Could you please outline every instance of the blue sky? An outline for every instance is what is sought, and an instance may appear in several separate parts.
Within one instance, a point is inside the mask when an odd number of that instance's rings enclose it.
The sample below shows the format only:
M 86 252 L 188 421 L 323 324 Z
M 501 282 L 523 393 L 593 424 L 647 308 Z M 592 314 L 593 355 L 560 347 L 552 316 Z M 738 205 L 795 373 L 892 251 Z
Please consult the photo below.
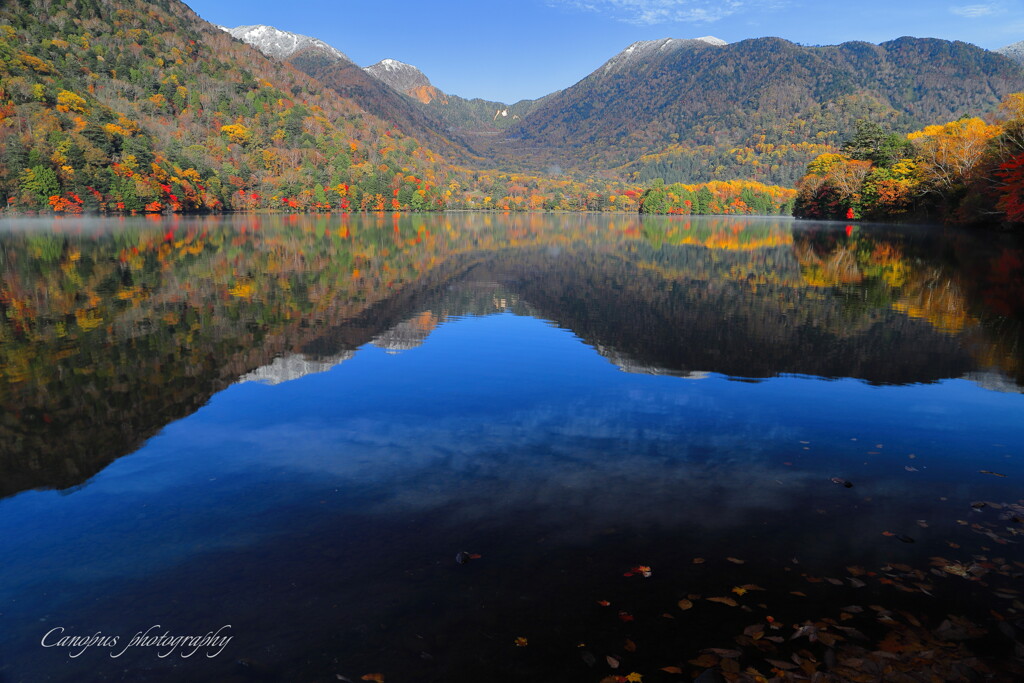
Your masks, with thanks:
M 270 24 L 281 29 L 318 37 L 346 53 L 362 67 L 388 57 L 419 66 L 436 86 L 449 93 L 508 102 L 540 96 L 575 83 L 632 42 L 669 37 L 683 38 L 713 35 L 731 42 L 762 36 L 778 36 L 807 45 L 833 44 L 851 40 L 883 41 L 906 35 L 962 40 L 993 49 L 1024 39 L 1024 0 L 862 0 L 838 3 L 813 0 L 522 0 L 496 3 L 485 0 L 392 0 L 369 2 L 362 0 L 318 0 L 299 2 L 272 0 L 191 0 L 188 4 L 204 19 L 221 25 Z

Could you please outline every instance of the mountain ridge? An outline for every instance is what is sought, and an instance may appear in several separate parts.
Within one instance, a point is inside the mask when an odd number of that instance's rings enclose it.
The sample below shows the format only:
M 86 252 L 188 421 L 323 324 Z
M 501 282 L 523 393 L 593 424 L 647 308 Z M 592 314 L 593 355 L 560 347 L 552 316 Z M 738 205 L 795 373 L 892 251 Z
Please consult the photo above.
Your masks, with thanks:
M 235 38 L 253 46 L 269 57 L 284 60 L 300 51 L 313 49 L 330 56 L 344 61 L 353 62 L 346 54 L 334 47 L 316 38 L 282 30 L 272 26 L 259 24 L 261 25 L 243 25 L 232 28 L 216 26 Z

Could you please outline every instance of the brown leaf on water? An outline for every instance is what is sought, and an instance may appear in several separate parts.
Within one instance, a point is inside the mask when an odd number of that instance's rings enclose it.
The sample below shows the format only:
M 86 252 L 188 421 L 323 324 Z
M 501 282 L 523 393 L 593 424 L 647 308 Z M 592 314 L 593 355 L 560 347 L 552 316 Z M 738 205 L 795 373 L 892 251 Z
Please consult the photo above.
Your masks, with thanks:
M 738 658 L 743 655 L 740 651 L 731 649 L 713 648 L 706 648 L 701 652 L 708 653 L 712 653 L 724 658 Z
M 693 558 L 692 563 L 695 564 L 702 564 L 706 561 L 704 558 L 698 557 L 697 558 Z
M 755 640 L 760 639 L 764 634 L 766 628 L 764 624 L 759 623 L 748 626 L 744 629 L 743 634 Z
M 804 593 L 799 591 L 790 591 L 790 594 L 801 597 L 806 597 L 808 596 Z
M 842 639 L 841 637 L 825 632 L 821 631 L 816 634 L 817 640 L 829 647 L 834 646 L 837 641 Z
M 738 603 L 733 599 L 729 597 L 711 597 L 706 599 L 709 601 L 727 605 L 733 607 L 738 606 Z
M 637 647 L 634 641 L 627 639 L 624 644 L 624 649 L 628 652 L 632 652 L 630 653 L 636 652 Z
M 987 474 L 999 477 L 1005 478 L 1007 475 L 998 473 L 996 472 L 985 470 L 979 470 L 979 473 Z
M 610 601 L 604 600 L 601 600 L 597 601 L 597 604 L 603 607 L 607 607 L 611 605 Z
M 843 581 L 839 579 L 826 577 L 826 580 L 830 583 L 834 585 L 841 586 L 845 585 Z
M 610 668 L 617 669 L 620 665 L 620 660 L 613 656 L 609 655 L 605 657 Z
M 726 560 L 732 563 L 740 565 L 745 564 L 745 560 L 740 559 L 733 557 L 727 557 Z
M 377 683 L 384 683 L 384 675 L 381 673 L 369 673 L 371 674 L 366 674 L 361 677 L 361 680 L 370 681 Z
M 867 572 L 861 567 L 857 566 L 850 566 L 846 568 L 848 573 L 854 576 L 861 576 Z
M 764 591 L 765 589 L 756 584 L 744 584 L 740 587 L 748 591 Z
M 667 666 L 659 669 L 668 673 L 677 674 L 682 674 L 683 670 L 679 667 L 675 666 Z
M 767 659 L 766 657 L 765 661 L 769 664 L 778 669 L 785 671 L 792 670 L 798 668 L 795 664 L 785 661 L 773 659 Z
M 693 606 L 693 602 L 687 599 L 683 599 L 678 602 L 679 608 L 684 611 L 691 609 Z
M 701 655 L 695 659 L 689 661 L 689 663 L 695 666 L 706 668 L 710 668 L 715 666 L 719 663 L 720 658 L 713 654 L 707 653 Z

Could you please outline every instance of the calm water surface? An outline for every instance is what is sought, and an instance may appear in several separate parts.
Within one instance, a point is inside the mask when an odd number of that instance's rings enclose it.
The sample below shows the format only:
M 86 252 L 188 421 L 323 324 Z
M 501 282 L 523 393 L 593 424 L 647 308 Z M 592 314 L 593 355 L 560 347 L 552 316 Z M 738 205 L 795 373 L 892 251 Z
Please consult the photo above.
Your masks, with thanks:
M 0 681 L 332 681 L 375 673 L 395 681 L 590 681 L 637 672 L 645 681 L 686 680 L 713 665 L 738 681 L 747 666 L 769 677 L 780 659 L 836 672 L 846 658 L 870 680 L 899 680 L 848 648 L 852 643 L 953 680 L 966 669 L 990 671 L 994 680 L 1019 680 L 1021 529 L 1016 509 L 1024 475 L 1024 250 L 990 235 L 766 219 L 468 215 L 0 221 Z M 228 645 L 195 653 L 124 645 L 155 624 L 157 634 L 202 635 L 230 624 Z M 51 628 L 58 635 L 119 635 L 120 647 L 42 647 Z M 827 636 L 788 640 L 808 620 Z M 935 664 L 928 644 L 961 662 Z M 751 638 L 757 623 L 784 643 Z M 918 649 L 891 646 L 889 628 Z

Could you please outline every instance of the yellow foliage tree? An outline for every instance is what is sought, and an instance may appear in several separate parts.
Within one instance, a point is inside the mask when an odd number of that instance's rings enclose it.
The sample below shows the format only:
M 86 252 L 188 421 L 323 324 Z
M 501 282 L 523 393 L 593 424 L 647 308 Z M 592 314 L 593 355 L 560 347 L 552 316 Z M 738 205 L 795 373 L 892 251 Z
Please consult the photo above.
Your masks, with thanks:
M 987 151 L 988 143 L 1002 132 L 1001 126 L 987 123 L 979 118 L 968 118 L 940 125 L 934 125 L 908 135 L 908 139 L 913 142 L 921 160 L 919 168 L 923 180 L 933 185 L 941 192 L 963 185 L 972 180 Z
M 227 136 L 231 142 L 242 144 L 248 143 L 252 138 L 252 132 L 245 126 L 241 124 L 229 124 L 221 127 L 221 132 Z
M 85 99 L 78 95 L 70 91 L 62 90 L 57 94 L 57 110 L 63 112 L 68 112 L 87 113 L 87 104 Z

